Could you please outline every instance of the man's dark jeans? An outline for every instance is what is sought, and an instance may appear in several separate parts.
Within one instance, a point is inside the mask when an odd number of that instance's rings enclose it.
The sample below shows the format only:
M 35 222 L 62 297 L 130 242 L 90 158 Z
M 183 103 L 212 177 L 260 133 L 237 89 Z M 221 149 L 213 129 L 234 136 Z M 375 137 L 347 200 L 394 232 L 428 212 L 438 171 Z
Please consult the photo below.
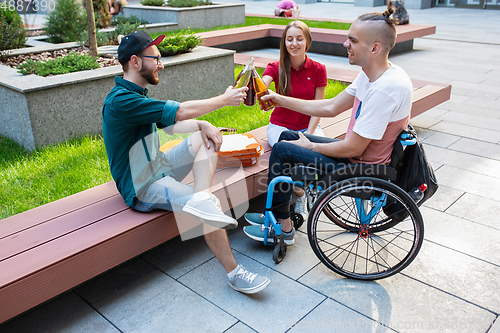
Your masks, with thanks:
M 279 176 L 289 176 L 291 169 L 295 166 L 301 165 L 313 167 L 328 172 L 332 172 L 339 167 L 349 163 L 348 159 L 340 158 L 331 158 L 316 152 L 298 146 L 292 143 L 280 142 L 284 140 L 299 140 L 298 132 L 292 131 L 286 131 L 281 134 L 279 141 L 273 146 L 269 162 L 268 185 L 275 178 Z M 293 188 L 291 184 L 281 182 L 276 185 L 274 189 L 273 202 L 273 207 L 280 205 L 280 207 L 272 210 L 276 218 L 285 219 L 290 216 L 289 209 L 290 198 Z M 311 142 L 320 143 L 327 143 L 337 141 L 337 139 L 328 138 L 305 134 L 305 135 Z

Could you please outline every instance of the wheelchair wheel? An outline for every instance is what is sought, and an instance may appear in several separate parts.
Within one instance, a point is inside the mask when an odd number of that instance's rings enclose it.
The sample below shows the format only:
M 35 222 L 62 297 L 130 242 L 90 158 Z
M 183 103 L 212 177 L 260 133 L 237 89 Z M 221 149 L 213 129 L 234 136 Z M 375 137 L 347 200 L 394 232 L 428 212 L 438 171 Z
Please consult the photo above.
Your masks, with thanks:
M 362 177 L 341 181 L 329 187 L 316 201 L 309 215 L 307 230 L 310 244 L 314 252 L 321 262 L 336 273 L 346 277 L 365 280 L 373 280 L 388 277 L 399 272 L 411 263 L 418 253 L 423 241 L 423 221 L 418 207 L 408 194 L 395 185 L 385 180 L 368 177 Z M 387 215 L 383 205 L 397 203 L 406 210 L 406 218 L 400 221 Z M 364 218 L 366 223 L 361 223 Z
M 274 246 L 273 253 L 273 259 L 277 265 L 278 264 L 284 259 L 287 251 L 287 245 L 285 244 L 282 245 L 278 244 Z
M 303 224 L 305 222 L 303 217 L 301 214 L 291 213 L 290 216 L 290 218 L 294 227 L 296 230 L 300 228 Z

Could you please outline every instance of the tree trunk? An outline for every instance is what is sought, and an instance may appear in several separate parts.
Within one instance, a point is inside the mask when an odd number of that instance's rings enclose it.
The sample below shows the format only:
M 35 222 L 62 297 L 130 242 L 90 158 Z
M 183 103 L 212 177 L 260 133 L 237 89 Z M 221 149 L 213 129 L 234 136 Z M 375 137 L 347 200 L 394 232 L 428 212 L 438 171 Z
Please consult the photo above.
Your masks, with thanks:
M 86 3 L 87 21 L 87 26 L 89 41 L 89 46 L 91 51 L 91 55 L 94 57 L 98 56 L 97 48 L 96 33 L 94 14 L 93 3 L 92 5 L 92 0 L 86 0 L 85 3 Z

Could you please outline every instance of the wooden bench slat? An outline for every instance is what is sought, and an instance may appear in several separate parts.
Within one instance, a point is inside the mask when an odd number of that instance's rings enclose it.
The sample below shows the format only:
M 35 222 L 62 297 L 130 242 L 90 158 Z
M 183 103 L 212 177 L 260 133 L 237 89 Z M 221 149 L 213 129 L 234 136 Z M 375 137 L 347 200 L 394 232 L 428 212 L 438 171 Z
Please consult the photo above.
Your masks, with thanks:
M 343 44 L 347 39 L 348 30 L 329 29 L 323 28 L 310 28 L 311 34 L 313 37 L 313 41 L 339 44 Z M 280 31 L 283 32 L 284 28 Z
M 66 236 L 66 247 L 60 242 L 52 242 L 44 245 L 44 249 L 37 249 L 38 254 L 23 254 L 16 258 L 12 258 L 10 263 L 0 264 L 0 271 L 3 277 L 4 269 L 8 269 L 8 277 L 2 278 L 0 292 L 0 323 L 37 305 L 118 265 L 178 235 L 177 225 L 173 221 L 173 214 L 141 214 L 128 210 L 102 222 Z M 65 253 L 68 248 L 76 254 L 68 258 Z M 138 223 L 136 219 L 141 219 L 142 223 Z M 186 222 L 193 221 L 186 217 Z M 149 220 L 142 219 L 148 215 Z M 12 282 L 5 283 L 6 279 Z M 102 236 L 103 232 L 108 238 Z M 21 269 L 13 270 L 12 267 Z
M 323 130 L 325 134 L 326 137 L 334 138 L 338 138 L 340 136 L 345 134 L 347 130 L 350 120 L 351 119 L 347 118 L 337 123 L 324 129 Z
M 36 225 L 77 210 L 84 206 L 90 205 L 94 203 L 119 194 L 113 181 L 109 182 L 81 192 L 44 205 L 1 220 L 0 221 L 0 239 Z
M 445 86 L 446 87 L 429 84 L 418 89 L 413 92 L 413 100 L 411 112 L 411 116 L 412 118 L 442 103 L 450 98 L 451 94 L 451 85 Z
M 42 269 L 60 261 L 67 259 L 80 252 L 104 242 L 108 241 L 120 234 L 131 231 L 135 228 L 153 219 L 158 218 L 170 212 L 159 211 L 145 214 L 129 209 L 75 231 L 21 253 L 13 257 L 0 261 L 0 286 L 5 286 Z M 134 243 L 129 246 L 136 246 Z
M 212 191 L 219 199 L 221 203 L 222 210 L 227 211 L 234 207 L 243 203 L 253 197 L 253 174 L 245 168 L 225 168 L 214 174 L 214 178 L 213 182 Z
M 396 43 L 422 37 L 429 35 L 435 34 L 436 30 L 436 26 L 423 25 L 411 24 L 405 25 L 396 25 L 396 30 L 397 34 Z
M 413 89 L 415 90 L 420 88 L 428 84 L 428 82 L 426 81 L 421 80 L 411 79 L 413 85 Z
M 352 108 L 348 110 L 343 112 L 335 117 L 322 117 L 320 120 L 320 124 L 323 129 L 327 128 L 345 120 L 346 119 L 350 119 L 351 113 Z
M 262 25 L 234 28 L 207 32 L 197 33 L 196 35 L 202 38 L 205 46 L 213 46 L 226 44 L 261 38 L 270 36 L 271 37 L 281 38 L 285 27 L 284 25 L 263 24 Z M 396 43 L 404 42 L 436 33 L 436 26 L 408 24 L 406 25 L 396 25 L 397 36 Z M 348 31 L 335 29 L 315 28 L 311 27 L 310 30 L 314 41 L 338 44 L 343 44 L 346 40 Z
M 327 67 L 327 75 L 328 79 L 332 79 L 340 82 L 346 84 L 353 82 L 356 77 L 359 73 L 359 71 L 344 69 L 337 68 Z
M 250 132 L 258 141 L 265 140 L 267 139 L 267 125 L 258 128 L 251 131 Z
M 38 246 L 44 243 L 48 242 L 91 224 L 97 221 L 105 219 L 129 208 L 125 203 L 121 196 L 113 196 L 69 213 L 55 218 L 4 238 L 0 240 L 0 262 L 5 259 Z
M 252 173 L 254 176 L 259 173 L 268 168 L 268 163 L 271 152 L 271 150 L 267 151 L 266 152 L 266 153 L 258 159 L 258 161 L 255 165 L 247 167 L 245 167 L 245 170 Z
M 254 195 L 255 197 L 262 194 L 266 193 L 268 188 L 267 183 L 268 173 L 268 169 L 267 167 L 265 168 L 261 168 L 260 172 L 255 174 L 254 179 Z M 270 157 L 270 153 L 269 151 L 269 155 Z
M 271 25 L 267 24 L 262 25 L 249 27 L 232 28 L 229 35 L 227 31 L 221 30 L 206 32 L 195 34 L 203 39 L 203 46 L 210 46 L 221 45 L 241 41 L 253 39 L 263 38 L 269 36 L 269 29 Z

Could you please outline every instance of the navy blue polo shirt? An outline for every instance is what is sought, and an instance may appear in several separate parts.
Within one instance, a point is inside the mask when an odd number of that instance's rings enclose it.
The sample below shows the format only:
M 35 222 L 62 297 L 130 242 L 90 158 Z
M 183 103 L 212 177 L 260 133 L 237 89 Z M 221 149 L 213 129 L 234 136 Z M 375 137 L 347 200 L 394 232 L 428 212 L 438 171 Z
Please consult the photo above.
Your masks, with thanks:
M 173 125 L 180 103 L 175 101 L 160 101 L 149 97 L 147 88 L 143 88 L 120 77 L 115 77 L 115 86 L 105 99 L 102 111 L 103 121 L 103 136 L 112 176 L 120 193 L 128 206 L 132 207 L 134 198 L 140 191 L 153 182 L 167 175 L 171 175 L 171 165 L 163 159 L 164 155 L 159 149 L 160 145 L 158 131 L 158 127 L 162 128 Z

